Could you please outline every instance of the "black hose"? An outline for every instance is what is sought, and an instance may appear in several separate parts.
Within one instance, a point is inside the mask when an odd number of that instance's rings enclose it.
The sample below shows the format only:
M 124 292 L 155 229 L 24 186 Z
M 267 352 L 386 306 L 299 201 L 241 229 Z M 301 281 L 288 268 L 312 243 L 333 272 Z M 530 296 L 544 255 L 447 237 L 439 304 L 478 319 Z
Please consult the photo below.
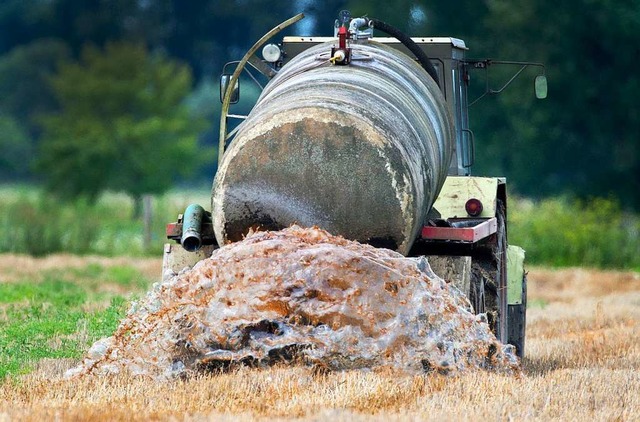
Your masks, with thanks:
M 369 19 L 370 24 L 375 28 L 380 30 L 391 36 L 395 37 L 415 55 L 419 62 L 425 70 L 439 86 L 439 78 L 435 68 L 426 54 L 411 38 L 396 28 L 386 23 L 376 19 Z

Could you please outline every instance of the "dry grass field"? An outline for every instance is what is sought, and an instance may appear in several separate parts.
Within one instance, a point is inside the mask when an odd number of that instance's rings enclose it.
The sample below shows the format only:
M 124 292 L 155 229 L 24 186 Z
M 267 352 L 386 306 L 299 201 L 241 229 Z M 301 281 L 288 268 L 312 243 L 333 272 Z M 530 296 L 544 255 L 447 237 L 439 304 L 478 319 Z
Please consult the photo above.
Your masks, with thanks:
M 315 373 L 309 368 L 275 368 L 268 370 L 246 369 L 189 380 L 163 383 L 124 377 L 63 380 L 62 373 L 77 362 L 71 359 L 43 359 L 30 374 L 0 381 L 0 420 L 269 420 L 290 419 L 354 421 L 365 420 L 605 420 L 640 420 L 640 274 L 577 269 L 553 270 L 534 268 L 529 275 L 528 341 L 523 373 L 518 378 L 479 372 L 449 377 L 434 375 L 415 376 L 383 370 L 368 372 Z M 1 281 L 8 283 L 26 273 L 36 276 L 44 268 L 81 266 L 86 258 L 64 256 L 38 260 L 16 257 L 0 259 Z M 161 265 L 159 260 L 127 260 L 125 264 L 137 266 L 142 274 L 150 274 Z M 117 265 L 117 260 L 99 258 L 102 265 Z

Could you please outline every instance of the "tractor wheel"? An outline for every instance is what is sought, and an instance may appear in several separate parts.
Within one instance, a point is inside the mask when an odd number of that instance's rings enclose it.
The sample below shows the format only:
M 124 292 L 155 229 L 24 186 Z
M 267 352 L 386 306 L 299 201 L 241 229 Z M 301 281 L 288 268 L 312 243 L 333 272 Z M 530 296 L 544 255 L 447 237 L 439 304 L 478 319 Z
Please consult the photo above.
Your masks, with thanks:
M 497 210 L 496 214 L 498 225 L 496 235 L 496 244 L 494 253 L 494 257 L 496 268 L 496 300 L 498 307 L 498 321 L 496 325 L 496 336 L 502 343 L 507 343 L 508 333 L 507 271 L 507 240 L 505 211 L 505 207 L 502 201 L 497 201 Z
M 507 343 L 508 333 L 507 275 L 507 242 L 504 205 L 498 200 L 498 210 L 496 214 L 498 225 L 496 234 L 489 239 L 487 243 L 472 256 L 471 291 L 470 297 L 475 313 L 486 313 L 490 328 L 501 342 Z
M 485 278 L 481 271 L 476 270 L 472 270 L 471 277 L 471 282 L 469 298 L 470 301 L 475 314 L 486 313 L 485 298 Z

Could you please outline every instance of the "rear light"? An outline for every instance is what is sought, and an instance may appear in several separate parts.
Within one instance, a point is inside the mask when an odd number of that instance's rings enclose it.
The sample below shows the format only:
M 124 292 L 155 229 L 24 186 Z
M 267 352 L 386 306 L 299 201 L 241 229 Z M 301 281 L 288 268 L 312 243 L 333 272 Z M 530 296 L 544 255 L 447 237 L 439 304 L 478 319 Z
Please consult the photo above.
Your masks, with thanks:
M 483 210 L 483 206 L 480 200 L 473 198 L 467 201 L 465 205 L 465 209 L 468 214 L 473 217 L 477 217 L 481 214 Z

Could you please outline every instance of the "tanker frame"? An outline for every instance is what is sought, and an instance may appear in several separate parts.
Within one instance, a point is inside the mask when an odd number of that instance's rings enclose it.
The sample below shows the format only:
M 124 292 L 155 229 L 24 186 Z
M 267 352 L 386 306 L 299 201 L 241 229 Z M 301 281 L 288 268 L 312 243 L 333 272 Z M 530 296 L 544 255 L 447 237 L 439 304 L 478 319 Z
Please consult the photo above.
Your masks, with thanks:
M 473 132 L 469 129 L 467 89 L 470 71 L 500 64 L 520 66 L 512 78 L 496 91 L 487 86 L 483 96 L 499 93 L 530 65 L 543 70 L 535 79 L 535 95 L 545 99 L 547 89 L 543 64 L 467 59 L 465 42 L 456 38 L 430 37 L 411 38 L 381 20 L 352 17 L 344 10 L 335 22 L 334 37 L 284 37 L 280 44 L 266 44 L 276 33 L 303 18 L 302 13 L 278 25 L 262 37 L 240 61 L 228 63 L 223 70 L 220 93 L 222 108 L 220 125 L 219 166 L 213 185 L 211 214 L 198 205 L 190 205 L 175 223 L 167 225 L 167 237 L 177 243 L 164 245 L 163 276 L 169 276 L 209 256 L 218 245 L 240 240 L 250 229 L 282 229 L 290 225 L 317 226 L 347 238 L 398 251 L 426 266 L 423 255 L 434 272 L 466 293 L 475 313 L 485 313 L 490 327 L 500 341 L 514 345 L 520 358 L 524 355 L 526 316 L 526 274 L 524 270 L 524 250 L 507 242 L 507 195 L 505 178 L 470 176 L 475 153 Z M 230 105 L 239 101 L 239 76 L 244 71 L 260 85 L 248 67 L 270 80 L 248 116 L 228 113 Z M 241 119 L 241 123 L 229 132 L 230 119 Z M 384 32 L 389 37 L 373 37 L 373 28 Z M 254 55 L 262 46 L 263 61 Z M 236 65 L 233 73 L 225 72 L 231 65 Z

